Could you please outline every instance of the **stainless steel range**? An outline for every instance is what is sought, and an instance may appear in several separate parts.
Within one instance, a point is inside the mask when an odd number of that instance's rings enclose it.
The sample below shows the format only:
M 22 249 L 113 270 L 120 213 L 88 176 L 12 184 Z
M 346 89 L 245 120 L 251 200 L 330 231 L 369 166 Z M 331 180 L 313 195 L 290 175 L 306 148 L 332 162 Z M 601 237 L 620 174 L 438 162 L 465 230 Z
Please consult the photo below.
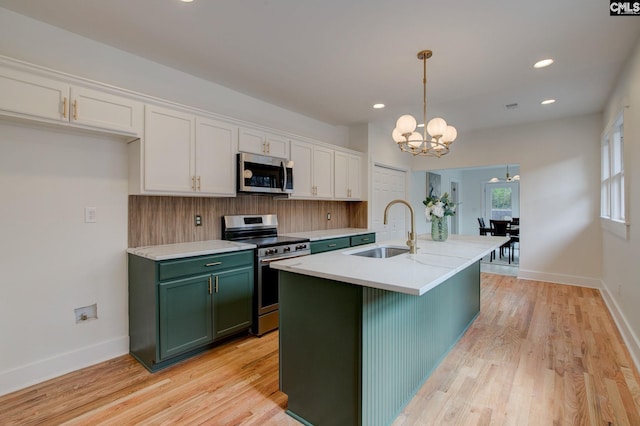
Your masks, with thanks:
M 267 332 L 278 328 L 279 317 L 278 310 L 278 271 L 269 267 L 271 262 L 288 258 L 310 255 L 310 244 L 308 239 L 278 236 L 277 229 L 277 215 L 270 215 L 240 215 L 224 216 L 222 220 L 222 233 L 225 240 L 239 241 L 256 245 L 255 280 L 253 323 L 252 332 L 259 336 Z

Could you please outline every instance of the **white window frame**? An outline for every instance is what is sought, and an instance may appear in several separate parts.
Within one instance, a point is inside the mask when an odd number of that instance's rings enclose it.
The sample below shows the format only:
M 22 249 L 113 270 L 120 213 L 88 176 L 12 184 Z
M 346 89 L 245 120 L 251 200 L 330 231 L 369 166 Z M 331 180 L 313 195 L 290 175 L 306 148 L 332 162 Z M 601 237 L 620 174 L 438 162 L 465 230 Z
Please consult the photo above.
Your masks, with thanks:
M 625 181 L 624 152 L 624 124 L 623 113 L 619 113 L 616 118 L 606 129 L 602 136 L 601 143 L 601 202 L 600 215 L 602 228 L 624 239 L 629 239 L 629 230 L 627 198 L 627 185 Z

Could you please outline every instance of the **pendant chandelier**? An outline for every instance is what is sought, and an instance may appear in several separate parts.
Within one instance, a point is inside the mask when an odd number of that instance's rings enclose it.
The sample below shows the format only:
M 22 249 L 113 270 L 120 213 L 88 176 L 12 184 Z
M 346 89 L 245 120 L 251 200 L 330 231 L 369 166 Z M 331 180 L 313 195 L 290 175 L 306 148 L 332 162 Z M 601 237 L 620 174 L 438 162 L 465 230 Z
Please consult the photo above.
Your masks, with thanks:
M 395 128 L 392 133 L 392 138 L 397 144 L 401 151 L 410 153 L 415 156 L 418 155 L 425 156 L 440 157 L 448 153 L 450 144 L 457 138 L 457 130 L 452 126 L 448 125 L 444 119 L 440 118 L 434 118 L 425 125 L 422 134 L 416 131 L 417 123 L 415 118 L 411 115 L 403 115 L 397 120 Z M 432 56 L 432 50 L 424 50 L 417 53 L 418 59 L 423 61 L 423 123 L 426 123 L 426 60 Z
M 504 181 L 509 182 L 515 181 L 519 181 L 520 179 L 520 175 L 518 174 L 512 177 L 510 176 L 509 171 L 509 166 L 507 163 L 506 168 L 506 176 Z M 501 181 L 498 177 L 494 177 L 489 180 L 490 183 L 494 183 L 501 182 Z

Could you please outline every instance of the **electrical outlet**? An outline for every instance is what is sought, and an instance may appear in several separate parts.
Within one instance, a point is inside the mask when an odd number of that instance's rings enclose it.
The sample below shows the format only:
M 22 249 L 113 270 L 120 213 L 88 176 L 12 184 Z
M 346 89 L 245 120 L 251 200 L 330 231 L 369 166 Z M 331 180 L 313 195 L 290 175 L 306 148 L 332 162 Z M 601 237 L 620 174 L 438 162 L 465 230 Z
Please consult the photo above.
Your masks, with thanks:
M 327 220 L 331 220 L 331 213 L 327 213 Z
M 85 207 L 85 223 L 96 223 L 97 221 L 97 208 L 95 207 Z
M 77 323 L 83 322 L 92 319 L 97 319 L 97 303 L 92 305 L 78 308 L 74 309 L 74 313 L 76 322 Z
M 195 215 L 195 226 L 202 226 L 202 219 L 201 215 Z

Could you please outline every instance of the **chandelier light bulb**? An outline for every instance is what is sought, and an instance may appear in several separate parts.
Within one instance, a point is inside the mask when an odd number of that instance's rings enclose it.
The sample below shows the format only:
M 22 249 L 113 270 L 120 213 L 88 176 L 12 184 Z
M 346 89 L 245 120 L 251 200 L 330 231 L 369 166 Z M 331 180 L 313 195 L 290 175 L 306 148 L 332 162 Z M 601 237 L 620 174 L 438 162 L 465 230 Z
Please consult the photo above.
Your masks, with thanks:
M 428 122 L 427 127 L 427 132 L 432 136 L 437 138 L 439 136 L 441 137 L 445 132 L 447 128 L 447 124 L 445 120 L 441 118 L 434 118 Z
M 392 131 L 392 137 L 395 142 L 398 143 L 406 142 L 406 138 L 401 134 L 397 127 Z
M 443 141 L 450 143 L 454 141 L 457 137 L 457 132 L 456 128 L 450 125 L 448 125 L 442 137 Z
M 403 135 L 408 133 L 412 133 L 416 129 L 417 123 L 414 117 L 410 115 L 404 115 L 399 117 L 396 123 L 396 129 Z
M 422 144 L 423 142 L 422 135 L 418 132 L 412 132 L 408 139 L 408 143 L 411 147 L 415 148 L 419 148 Z

